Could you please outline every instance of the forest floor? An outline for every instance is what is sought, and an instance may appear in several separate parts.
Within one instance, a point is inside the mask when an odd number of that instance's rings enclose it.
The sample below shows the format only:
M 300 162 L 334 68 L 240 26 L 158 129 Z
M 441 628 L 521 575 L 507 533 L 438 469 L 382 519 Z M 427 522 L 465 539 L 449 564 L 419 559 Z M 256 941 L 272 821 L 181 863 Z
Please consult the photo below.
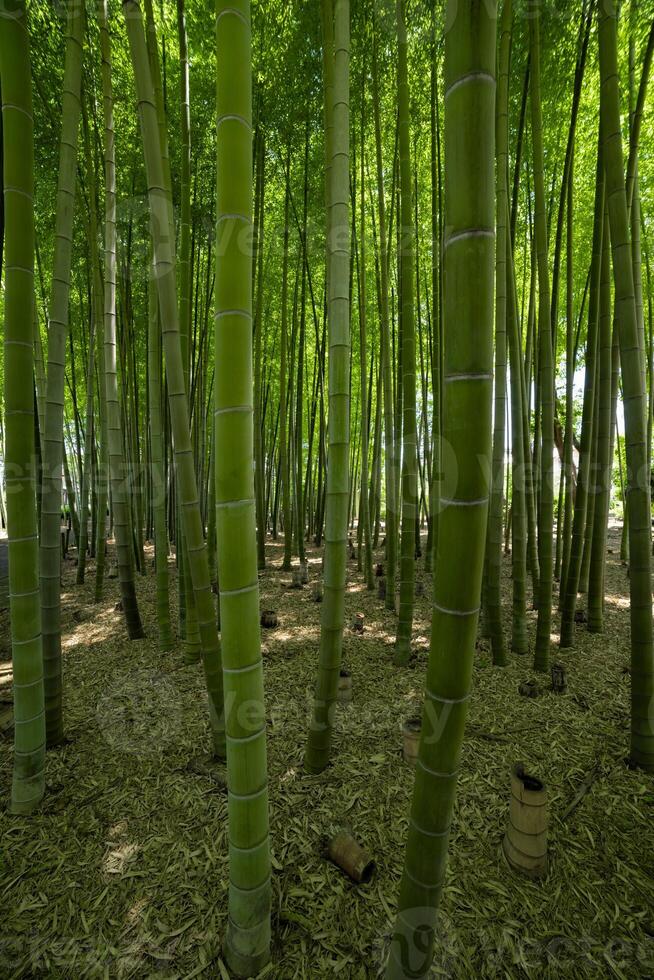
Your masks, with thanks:
M 0 738 L 0 977 L 229 977 L 220 955 L 227 914 L 227 809 L 225 789 L 206 762 L 209 740 L 202 668 L 183 666 L 180 650 L 162 656 L 157 648 L 154 576 L 137 581 L 147 639 L 129 643 L 118 611 L 118 581 L 108 580 L 103 603 L 92 605 L 94 562 L 88 565 L 87 586 L 75 587 L 73 562 L 64 563 L 63 626 L 66 744 L 48 754 L 46 800 L 30 819 L 11 817 L 6 808 L 11 777 L 11 737 Z M 628 769 L 629 641 L 628 578 L 619 560 L 619 528 L 612 527 L 608 544 L 605 632 L 597 637 L 578 625 L 576 649 L 552 653 L 566 667 L 569 688 L 561 696 L 547 689 L 535 700 L 518 696 L 518 683 L 533 677 L 531 658 L 511 656 L 508 668 L 493 668 L 485 641 L 478 645 L 433 977 L 654 977 L 654 778 Z M 419 710 L 428 651 L 430 590 L 421 560 L 416 565 L 426 593 L 416 601 L 415 656 L 406 670 L 392 666 L 395 620 L 350 561 L 345 622 L 364 612 L 364 634 L 344 633 L 344 663 L 353 675 L 353 702 L 338 708 L 333 764 L 319 777 L 304 775 L 302 762 L 318 648 L 320 610 L 309 588 L 287 590 L 280 544 L 268 544 L 268 567 L 261 577 L 262 607 L 278 611 L 279 627 L 262 634 L 267 700 L 273 888 L 273 963 L 261 974 L 274 980 L 377 977 L 387 948 L 402 867 L 413 775 L 401 755 L 401 723 Z M 510 768 L 518 760 L 548 783 L 550 810 L 550 868 L 546 877 L 537 883 L 510 872 L 501 849 L 508 808 Z M 378 869 L 369 885 L 356 886 L 322 855 L 323 838 L 346 825 L 373 855 Z M 8 655 L 7 613 L 0 613 L 0 660 Z M 504 559 L 505 609 L 510 610 L 510 559 Z M 320 554 L 309 548 L 311 580 L 320 574 Z M 0 662 L 0 683 L 10 681 L 10 664 Z M 532 643 L 537 614 L 529 612 Z

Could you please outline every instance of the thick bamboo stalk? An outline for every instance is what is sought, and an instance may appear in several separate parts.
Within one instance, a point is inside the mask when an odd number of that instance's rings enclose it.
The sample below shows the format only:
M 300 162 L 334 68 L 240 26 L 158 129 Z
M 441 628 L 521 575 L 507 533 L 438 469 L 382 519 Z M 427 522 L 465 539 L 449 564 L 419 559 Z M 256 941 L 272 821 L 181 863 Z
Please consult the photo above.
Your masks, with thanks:
M 69 7 L 65 58 L 58 185 L 56 203 L 55 242 L 48 336 L 48 357 L 41 516 L 40 558 L 41 596 L 47 740 L 49 746 L 59 744 L 63 738 L 60 578 L 60 518 L 62 494 L 61 479 L 62 468 L 65 350 L 68 326 L 77 146 L 80 111 L 82 56 L 84 33 L 84 7 L 71 0 Z
M 654 692 L 654 651 L 652 622 L 650 489 L 647 469 L 646 424 L 646 396 L 638 333 L 622 144 L 617 46 L 617 15 L 614 0 L 601 0 L 598 11 L 601 90 L 601 117 L 616 300 L 616 315 L 622 370 L 627 452 L 627 490 L 629 522 L 631 648 L 631 738 L 630 755 L 632 763 L 648 770 L 654 769 L 654 719 L 651 709 Z
M 158 126 L 158 117 L 148 59 L 140 7 L 135 0 L 125 0 L 123 7 L 135 77 L 150 208 L 150 225 L 161 322 L 179 503 L 189 561 L 189 568 L 198 620 L 215 755 L 225 755 L 222 668 L 203 527 L 201 519 L 190 433 L 187 393 L 180 344 L 175 272 L 174 242 L 171 237 L 172 219 L 172 201 L 166 187 Z
M 599 308 L 599 289 L 603 233 L 603 217 L 605 194 L 601 143 L 598 148 L 595 193 L 593 243 L 589 301 L 587 339 L 585 360 L 586 364 L 580 445 L 580 455 L 569 560 L 565 578 L 561 617 L 560 648 L 572 647 L 574 640 L 574 624 L 583 553 L 583 545 L 586 522 L 592 451 L 595 384 L 595 366 L 597 353 Z
M 610 245 L 608 213 L 605 207 L 600 289 L 598 370 L 599 388 L 597 394 L 597 459 L 596 496 L 593 520 L 588 592 L 588 630 L 597 633 L 602 632 L 604 604 L 604 572 L 606 561 L 606 544 L 610 494 L 612 475 L 610 461 L 612 398 L 612 323 Z
M 417 498 L 416 395 L 415 360 L 414 279 L 414 253 L 415 249 L 412 213 L 408 65 L 408 49 L 404 0 L 396 0 L 398 43 L 398 110 L 400 185 L 399 257 L 401 284 L 402 379 L 402 506 L 400 576 L 399 586 L 400 602 L 394 660 L 398 664 L 408 664 L 411 648 L 415 585 L 416 518 Z
M 160 650 L 171 651 L 173 644 L 170 611 L 168 559 L 169 547 L 165 516 L 165 487 L 163 465 L 163 450 L 161 416 L 161 335 L 156 281 L 151 275 L 148 288 L 148 375 L 149 397 L 149 423 L 151 443 L 152 500 L 154 525 L 157 620 Z
M 534 221 L 538 275 L 538 349 L 541 422 L 540 489 L 538 535 L 540 577 L 538 595 L 538 614 L 534 663 L 535 669 L 545 671 L 549 669 L 553 576 L 553 493 L 554 409 L 554 373 L 551 322 L 551 302 L 544 178 L 544 161 L 540 77 L 540 0 L 533 0 L 530 23 L 531 89 L 531 111 L 534 189 L 535 202 Z
M 318 675 L 304 764 L 308 772 L 321 772 L 329 762 L 333 727 L 333 706 L 336 700 L 342 647 L 346 569 L 347 522 L 349 488 L 349 418 L 350 304 L 348 282 L 350 255 L 350 233 L 348 209 L 349 189 L 349 58 L 350 20 L 349 0 L 322 0 L 323 45 L 326 74 L 325 94 L 331 105 L 328 115 L 332 125 L 326 131 L 326 158 L 329 182 L 328 213 L 329 352 L 329 449 L 325 503 L 324 599 L 321 610 L 321 633 Z
M 104 329 L 104 380 L 106 395 L 109 471 L 118 572 L 124 616 L 130 640 L 144 637 L 134 584 L 131 554 L 131 541 L 125 484 L 126 472 L 117 383 L 116 339 L 116 203 L 115 136 L 113 108 L 112 62 L 106 0 L 102 0 L 98 8 L 101 44 L 104 127 L 105 202 Z
M 500 583 L 502 558 L 502 522 L 506 436 L 506 378 L 507 312 L 508 165 L 508 101 L 510 53 L 512 30 L 512 0 L 504 0 L 500 29 L 498 85 L 496 105 L 496 259 L 495 358 L 494 424 L 491 491 L 487 540 L 486 571 L 487 580 L 485 593 L 486 607 L 486 620 L 491 640 L 493 664 L 503 666 L 507 664 L 507 658 L 503 627 Z
M 363 562 L 367 589 L 373 591 L 374 585 L 372 558 L 372 542 L 369 500 L 369 417 L 367 359 L 366 234 L 365 181 L 365 77 L 362 72 L 362 84 L 360 178 L 360 244 L 359 291 L 360 361 L 361 437 L 361 473 L 359 518 L 362 528 L 364 557 Z M 358 557 L 362 560 L 360 544 Z
M 397 558 L 397 498 L 395 492 L 395 446 L 389 304 L 388 266 L 387 257 L 388 248 L 382 150 L 378 69 L 377 41 L 375 33 L 373 44 L 372 96 L 375 131 L 377 193 L 379 213 L 380 291 L 380 349 L 384 411 L 385 503 L 386 555 L 386 576 L 387 582 L 386 605 L 387 609 L 394 609 L 394 601 Z
M 2 125 L 3 211 L 5 247 L 4 262 L 4 467 L 9 564 L 9 587 L 14 707 L 14 745 L 11 812 L 28 815 L 39 805 L 44 794 L 46 725 L 45 720 L 34 455 L 35 448 L 33 374 L 34 352 L 33 318 L 34 290 L 34 158 L 30 46 L 26 8 L 23 0 L 13 0 L 0 10 L 0 76 L 2 96 Z
M 459 477 L 441 505 L 430 650 L 420 742 L 398 914 L 386 974 L 388 980 L 428 977 L 434 940 L 435 914 L 444 884 L 449 834 L 470 685 L 478 617 L 487 520 L 491 439 L 492 361 L 495 213 L 493 194 L 496 38 L 496 22 L 493 3 L 463 4 L 450 0 L 446 13 L 445 60 L 445 225 L 443 438 L 449 443 Z
M 89 504 L 94 435 L 94 385 L 95 363 L 95 335 L 98 319 L 102 317 L 96 280 L 97 254 L 97 221 L 95 207 L 95 183 L 88 122 L 85 104 L 83 102 L 82 109 L 86 169 L 89 182 L 89 222 L 90 240 L 89 253 L 91 298 L 89 324 L 89 337 L 86 382 L 86 409 L 83 465 L 80 492 L 80 535 L 78 543 L 78 561 L 76 579 L 78 586 L 84 582 L 86 561 L 89 540 L 93 540 L 89 532 Z
M 259 625 L 259 592 L 257 564 L 255 492 L 253 466 L 252 287 L 250 250 L 241 245 L 252 224 L 251 153 L 251 49 L 249 0 L 217 0 L 217 247 L 215 355 L 216 359 L 215 396 L 217 538 L 225 685 L 228 782 L 229 844 L 229 916 L 225 946 L 227 963 L 236 976 L 253 977 L 266 965 L 270 955 L 270 907 L 271 899 L 266 750 L 266 727 Z

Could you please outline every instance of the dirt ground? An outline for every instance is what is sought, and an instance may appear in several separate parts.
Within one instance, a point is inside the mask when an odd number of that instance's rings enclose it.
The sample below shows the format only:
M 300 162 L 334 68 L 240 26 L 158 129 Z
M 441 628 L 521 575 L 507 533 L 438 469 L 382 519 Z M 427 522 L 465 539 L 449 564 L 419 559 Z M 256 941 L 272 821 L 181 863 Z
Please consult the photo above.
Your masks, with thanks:
M 92 604 L 94 562 L 89 563 L 86 587 L 76 588 L 72 561 L 64 571 L 63 608 L 66 744 L 48 755 L 46 798 L 39 813 L 28 819 L 11 816 L 6 809 L 11 778 L 12 737 L 0 738 L 0 977 L 229 977 L 220 955 L 227 913 L 226 793 L 206 761 L 209 743 L 202 670 L 183 665 L 180 649 L 162 656 L 157 648 L 154 576 L 137 582 L 147 639 L 129 643 L 118 611 L 118 581 L 109 579 L 102 603 Z M 568 671 L 568 691 L 528 700 L 518 695 L 518 683 L 534 677 L 530 657 L 512 658 L 507 668 L 493 668 L 486 643 L 479 642 L 433 977 L 654 977 L 654 778 L 627 768 L 629 685 L 628 578 L 619 560 L 619 528 L 612 528 L 608 542 L 605 632 L 595 637 L 578 625 L 576 649 L 552 653 Z M 343 661 L 353 675 L 353 702 L 339 707 L 333 764 L 319 778 L 303 774 L 302 761 L 318 647 L 320 610 L 310 586 L 297 593 L 284 587 L 290 576 L 280 572 L 282 544 L 270 542 L 261 581 L 262 607 L 278 611 L 279 627 L 262 633 L 266 681 L 273 872 L 273 961 L 261 975 L 277 980 L 377 977 L 384 963 L 401 871 L 414 772 L 401 757 L 401 723 L 419 709 L 428 648 L 431 584 L 418 563 L 426 594 L 416 600 L 415 656 L 406 670 L 392 665 L 395 620 L 350 561 L 346 623 L 359 611 L 366 617 L 363 635 L 346 630 Z M 547 782 L 550 808 L 550 868 L 546 878 L 536 883 L 510 872 L 500 849 L 508 811 L 510 768 L 518 760 Z M 378 869 L 370 884 L 357 887 L 322 856 L 323 838 L 345 825 L 372 852 Z M 10 664 L 0 662 L 0 701 L 9 694 Z M 504 559 L 505 615 L 510 617 L 510 559 Z M 309 549 L 311 582 L 320 574 L 320 553 Z M 0 636 L 8 650 L 6 613 L 0 613 Z M 529 612 L 532 643 L 536 613 Z

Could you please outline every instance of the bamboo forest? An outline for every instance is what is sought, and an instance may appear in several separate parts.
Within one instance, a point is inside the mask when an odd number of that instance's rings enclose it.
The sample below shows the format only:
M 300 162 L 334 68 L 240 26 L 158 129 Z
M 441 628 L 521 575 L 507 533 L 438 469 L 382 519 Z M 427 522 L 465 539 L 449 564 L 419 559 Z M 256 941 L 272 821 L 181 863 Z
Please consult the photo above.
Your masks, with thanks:
M 654 977 L 654 463 L 654 0 L 3 0 L 0 4 L 0 847 L 0 978 L 269 978 L 273 980 Z

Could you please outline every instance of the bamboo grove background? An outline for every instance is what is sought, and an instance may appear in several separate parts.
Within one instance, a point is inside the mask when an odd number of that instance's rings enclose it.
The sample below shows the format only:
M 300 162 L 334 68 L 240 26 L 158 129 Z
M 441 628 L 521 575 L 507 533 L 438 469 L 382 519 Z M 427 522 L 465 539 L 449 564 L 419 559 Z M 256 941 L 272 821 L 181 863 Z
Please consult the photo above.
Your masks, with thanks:
M 266 964 L 270 941 L 265 729 L 260 710 L 245 726 L 225 704 L 263 703 L 257 578 L 268 538 L 284 540 L 283 572 L 304 565 L 307 542 L 324 547 L 324 591 L 314 704 L 305 755 L 305 769 L 319 774 L 329 762 L 341 652 L 346 558 L 353 553 L 370 591 L 375 587 L 374 553 L 384 547 L 387 608 L 398 611 L 395 661 L 406 665 L 411 654 L 415 561 L 434 573 L 434 615 L 426 698 L 423 726 L 438 730 L 437 746 L 423 737 L 394 951 L 413 941 L 416 909 L 438 905 L 479 609 L 497 667 L 520 654 L 548 672 L 555 642 L 573 647 L 580 595 L 591 631 L 603 631 L 605 537 L 610 518 L 623 519 L 622 556 L 630 562 L 632 664 L 631 761 L 654 769 L 650 474 L 654 396 L 651 263 L 654 119 L 648 85 L 654 42 L 653 10 L 648 0 L 611 0 L 468 2 L 366 2 L 192 4 L 102 0 L 96 5 L 28 3 L 29 50 L 25 50 L 25 8 L 6 4 L 0 38 L 4 141 L 3 261 L 5 336 L 0 451 L 5 462 L 0 518 L 18 528 L 11 545 L 12 606 L 17 718 L 13 809 L 28 813 L 43 796 L 44 738 L 55 746 L 65 735 L 59 602 L 62 512 L 78 550 L 77 581 L 83 583 L 92 556 L 97 601 L 114 566 L 120 581 L 126 635 L 139 638 L 138 577 L 155 573 L 160 646 L 205 669 L 214 753 L 228 760 L 232 878 L 228 956 L 239 975 Z M 26 66 L 31 66 L 34 158 L 13 159 L 22 145 L 11 108 L 27 97 Z M 11 271 L 30 262 L 29 215 L 13 213 L 12 189 L 30 197 L 34 190 L 34 287 L 17 286 Z M 511 550 L 512 603 L 502 605 L 499 567 Z M 529 650 L 525 612 L 531 600 L 538 611 L 535 649 Z M 22 466 L 20 503 L 12 501 L 13 463 Z M 14 360 L 27 337 L 34 366 Z M 44 705 L 19 689 L 38 690 L 44 673 Z M 147 541 L 155 541 L 155 570 L 145 560 Z M 434 799 L 440 806 L 428 827 L 421 822 Z M 168 572 L 169 549 L 176 554 L 177 576 Z M 428 879 L 416 884 L 427 853 Z M 41 584 L 35 576 L 37 526 Z

